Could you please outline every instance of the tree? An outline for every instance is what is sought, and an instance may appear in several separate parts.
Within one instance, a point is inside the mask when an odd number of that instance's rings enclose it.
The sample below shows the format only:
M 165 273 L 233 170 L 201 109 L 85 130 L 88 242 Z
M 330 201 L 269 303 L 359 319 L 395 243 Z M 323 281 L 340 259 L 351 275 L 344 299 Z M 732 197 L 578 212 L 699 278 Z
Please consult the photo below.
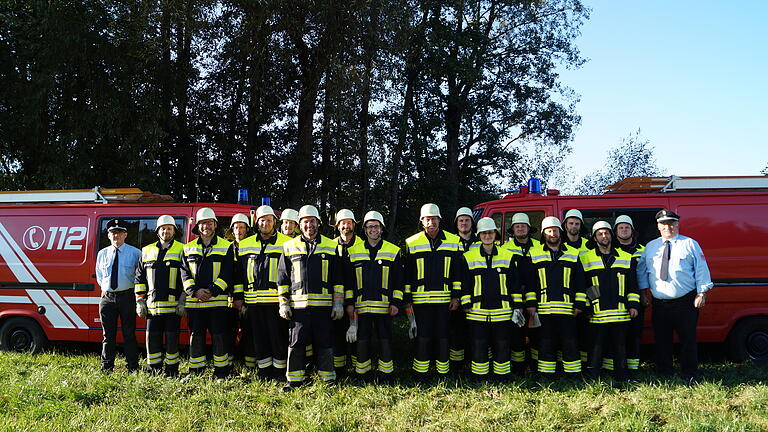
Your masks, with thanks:
M 654 150 L 649 141 L 641 136 L 640 128 L 623 139 L 618 145 L 608 151 L 607 158 L 603 169 L 594 171 L 584 176 L 576 189 L 575 194 L 588 195 L 602 194 L 605 187 L 627 177 L 644 176 L 659 176 L 662 171 L 656 164 Z
M 768 176 L 768 165 L 766 165 L 766 166 L 761 172 L 761 174 Z

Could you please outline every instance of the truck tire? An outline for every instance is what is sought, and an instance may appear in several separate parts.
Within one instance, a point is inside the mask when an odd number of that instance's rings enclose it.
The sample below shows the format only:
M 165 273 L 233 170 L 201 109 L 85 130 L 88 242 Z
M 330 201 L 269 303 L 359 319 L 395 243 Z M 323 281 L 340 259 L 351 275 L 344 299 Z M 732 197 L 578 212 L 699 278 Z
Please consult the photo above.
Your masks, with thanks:
M 48 340 L 39 325 L 33 320 L 29 318 L 17 317 L 13 317 L 5 321 L 0 328 L 0 349 L 7 351 L 23 352 L 30 353 L 37 353 L 43 350 L 47 346 Z
M 732 330 L 728 338 L 728 350 L 729 356 L 733 361 L 740 362 L 748 360 L 768 360 L 768 317 L 752 317 L 740 321 Z

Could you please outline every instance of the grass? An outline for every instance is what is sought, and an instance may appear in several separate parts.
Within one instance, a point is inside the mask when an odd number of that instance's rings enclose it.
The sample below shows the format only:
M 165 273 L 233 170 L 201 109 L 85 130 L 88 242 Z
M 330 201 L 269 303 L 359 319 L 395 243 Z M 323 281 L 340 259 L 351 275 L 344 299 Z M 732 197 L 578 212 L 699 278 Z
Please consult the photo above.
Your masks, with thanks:
M 751 363 L 737 365 L 720 361 L 702 364 L 703 382 L 690 388 L 678 380 L 656 381 L 644 363 L 638 382 L 621 387 L 612 385 L 610 381 L 591 383 L 559 381 L 544 386 L 526 378 L 501 384 L 477 383 L 458 377 L 419 386 L 404 378 L 391 386 L 364 385 L 346 378 L 334 385 L 313 382 L 291 393 L 280 393 L 280 384 L 261 381 L 249 376 L 218 382 L 208 377 L 173 379 L 126 372 L 121 358 L 113 374 L 105 375 L 98 371 L 100 365 L 97 353 L 59 349 L 38 355 L 0 353 L 0 430 L 104 430 L 164 430 L 168 431 L 227 430 L 364 430 L 369 431 L 422 430 L 619 431 L 747 431 L 768 430 L 768 391 L 765 366 Z

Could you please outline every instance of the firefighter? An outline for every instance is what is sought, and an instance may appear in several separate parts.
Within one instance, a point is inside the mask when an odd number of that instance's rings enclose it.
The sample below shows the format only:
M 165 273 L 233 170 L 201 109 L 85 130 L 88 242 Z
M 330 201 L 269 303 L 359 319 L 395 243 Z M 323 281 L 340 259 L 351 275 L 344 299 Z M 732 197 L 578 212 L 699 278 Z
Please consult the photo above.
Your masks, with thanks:
M 289 208 L 285 208 L 281 214 L 280 220 L 281 224 L 280 228 L 280 232 L 285 235 L 291 238 L 295 238 L 300 232 L 298 225 L 299 222 L 298 217 L 298 213 L 296 210 Z
M 283 387 L 283 391 L 289 391 L 302 384 L 305 378 L 305 366 L 306 346 L 311 343 L 314 347 L 315 365 L 322 381 L 332 381 L 336 379 L 333 361 L 332 338 L 332 320 L 339 320 L 344 314 L 344 290 L 341 271 L 336 253 L 336 243 L 317 232 L 321 221 L 318 210 L 313 205 L 305 205 L 299 211 L 300 236 L 284 243 L 278 269 L 278 296 L 280 316 L 289 321 L 289 334 L 288 362 L 286 375 L 288 383 Z
M 589 364 L 589 376 L 594 379 L 599 377 L 602 364 L 604 346 L 610 346 L 613 354 L 614 377 L 618 380 L 625 380 L 626 350 L 626 330 L 629 320 L 638 316 L 639 295 L 637 286 L 636 267 L 631 254 L 619 248 L 613 248 L 613 233 L 610 223 L 603 221 L 598 221 L 593 225 L 590 246 L 594 246 L 580 257 L 588 287 L 586 291 L 593 335 Z
M 247 238 L 240 243 L 238 251 L 238 268 L 234 290 L 237 296 L 244 296 L 244 307 L 245 364 L 249 369 L 258 367 L 259 375 L 276 379 L 285 376 L 287 360 L 288 322 L 280 318 L 278 308 L 277 275 L 278 265 L 284 244 L 291 238 L 277 231 L 277 218 L 271 206 L 263 205 L 256 210 L 256 225 L 258 234 Z
M 640 290 L 640 302 L 637 316 L 632 318 L 627 328 L 626 353 L 627 357 L 626 364 L 626 370 L 630 373 L 636 373 L 639 369 L 641 340 L 644 322 L 644 316 L 645 308 L 650 305 L 650 298 L 646 290 Z M 626 215 L 621 215 L 616 218 L 614 225 L 614 231 L 619 248 L 632 255 L 633 261 L 636 264 L 646 247 L 638 242 L 638 234 L 634 227 L 632 219 Z M 604 361 L 603 368 L 613 370 L 613 360 L 608 352 L 608 355 L 604 354 Z
M 125 242 L 128 234 L 126 224 L 121 219 L 113 219 L 107 223 L 107 234 L 111 245 L 100 250 L 97 255 L 96 272 L 96 277 L 101 289 L 102 294 L 99 304 L 99 317 L 101 321 L 103 332 L 102 355 L 102 371 L 109 373 L 113 370 L 115 357 L 118 316 L 121 324 L 121 329 L 124 339 L 124 348 L 128 370 L 132 372 L 138 370 L 138 355 L 135 335 L 136 317 L 136 305 L 134 293 L 135 272 L 141 258 L 141 251 Z
M 486 217 L 478 220 L 477 231 L 481 241 L 481 246 L 463 253 L 462 268 L 461 302 L 470 328 L 472 361 L 471 366 L 472 374 L 477 377 L 488 375 L 491 369 L 488 351 L 492 346 L 493 360 L 493 374 L 499 378 L 507 376 L 511 373 L 510 358 L 510 340 L 513 311 L 523 307 L 522 296 L 514 254 L 510 251 L 494 244 L 500 235 L 493 219 Z
M 159 239 L 158 242 L 145 246 L 142 250 L 141 262 L 137 269 L 135 277 L 135 290 L 138 316 L 146 318 L 147 371 L 153 373 L 161 373 L 165 361 L 165 375 L 171 377 L 178 376 L 179 354 L 178 345 L 179 341 L 180 319 L 186 314 L 185 305 L 186 294 L 183 289 L 180 271 L 184 245 L 175 239 L 179 234 L 173 217 L 168 214 L 158 217 L 155 231 Z M 163 340 L 165 336 L 165 354 L 163 359 Z
M 581 212 L 577 209 L 571 209 L 566 212 L 562 227 L 567 236 L 563 239 L 568 246 L 579 251 L 579 255 L 583 255 L 588 249 L 586 245 L 588 240 L 583 234 L 585 229 L 584 221 Z M 586 367 L 591 338 L 589 320 L 588 314 L 577 316 L 576 320 L 578 344 L 582 363 Z
M 528 278 L 524 276 L 530 269 L 530 260 L 529 251 L 531 247 L 541 243 L 531 236 L 532 227 L 529 216 L 525 213 L 519 212 L 512 215 L 511 227 L 507 230 L 513 237 L 501 247 L 513 253 L 520 276 L 521 285 Z M 519 375 L 524 374 L 526 361 L 526 334 L 530 341 L 530 360 L 535 367 L 538 360 L 537 337 L 538 328 L 527 327 L 524 322 L 524 326 L 512 326 L 511 343 L 511 359 L 513 371 Z M 529 315 L 528 320 L 533 319 Z
M 462 310 L 458 309 L 449 313 L 449 329 L 450 349 L 449 356 L 451 361 L 457 368 L 461 366 L 465 359 L 465 351 L 464 346 L 467 339 L 467 327 L 466 316 Z M 475 225 L 471 210 L 467 207 L 460 207 L 456 213 L 454 220 L 454 227 L 459 237 L 462 253 L 470 250 L 470 248 L 476 248 L 480 246 L 479 238 L 475 232 Z
M 417 340 L 413 363 L 413 369 L 418 380 L 428 373 L 431 359 L 435 357 L 437 374 L 443 376 L 450 371 L 449 354 L 449 311 L 458 309 L 460 293 L 459 268 L 461 258 L 461 247 L 459 237 L 440 228 L 441 216 L 437 205 L 430 203 L 421 206 L 420 219 L 422 231 L 406 239 L 406 252 L 404 257 L 405 273 L 404 292 L 408 300 L 412 302 L 416 325 L 411 325 L 411 334 L 415 334 Z
M 237 337 L 240 330 L 245 328 L 244 321 L 243 298 L 241 293 L 235 293 L 233 285 L 233 291 L 228 299 L 228 309 L 227 313 L 228 317 L 227 330 L 228 339 L 227 343 L 230 362 L 234 365 L 235 358 L 238 346 Z M 235 262 L 233 270 L 233 282 L 239 269 L 238 258 L 239 245 L 242 241 L 252 235 L 250 219 L 248 216 L 242 213 L 236 213 L 231 219 L 230 226 L 225 233 L 225 239 L 232 241 L 233 255 Z
M 569 246 L 563 241 L 560 221 L 555 217 L 546 217 L 542 222 L 542 242 L 530 248 L 531 267 L 526 284 L 525 301 L 526 309 L 530 315 L 537 314 L 540 319 L 538 358 L 538 371 L 542 378 L 552 377 L 556 370 L 556 343 L 562 349 L 563 369 L 567 376 L 574 376 L 582 371 L 577 344 L 575 328 L 575 317 L 586 309 L 586 300 L 583 268 L 579 261 L 579 251 Z
M 233 249 L 229 241 L 215 235 L 218 221 L 214 211 L 209 208 L 201 208 L 196 212 L 195 223 L 192 231 L 200 237 L 185 244 L 182 262 L 181 273 L 187 297 L 186 306 L 189 319 L 190 334 L 190 373 L 203 374 L 206 364 L 205 344 L 207 331 L 211 334 L 213 352 L 214 376 L 218 378 L 225 378 L 230 372 L 231 363 L 227 350 L 227 313 L 228 297 L 232 287 L 234 260 Z
M 392 318 L 396 316 L 401 308 L 403 299 L 402 282 L 401 252 L 399 247 L 382 239 L 382 233 L 385 225 L 383 217 L 378 211 L 369 211 L 363 219 L 363 227 L 366 237 L 366 241 L 357 241 L 348 249 L 350 262 L 347 279 L 350 283 L 346 286 L 345 293 L 346 310 L 351 322 L 347 335 L 347 341 L 356 343 L 355 371 L 359 376 L 367 377 L 372 369 L 371 352 L 371 336 L 375 333 L 379 342 L 378 375 L 385 382 L 390 382 L 393 371 L 392 340 Z
M 362 244 L 363 240 L 355 234 L 356 220 L 352 211 L 348 209 L 342 209 L 337 212 L 335 220 L 336 224 L 335 227 L 340 234 L 333 240 L 336 244 L 336 252 L 339 259 L 339 265 L 345 269 L 350 266 L 349 249 L 358 243 Z M 347 363 L 347 350 L 346 334 L 350 324 L 349 318 L 346 313 L 342 318 L 333 322 L 333 334 L 334 366 L 336 370 L 337 376 L 344 374 Z M 352 281 L 345 281 L 346 286 Z

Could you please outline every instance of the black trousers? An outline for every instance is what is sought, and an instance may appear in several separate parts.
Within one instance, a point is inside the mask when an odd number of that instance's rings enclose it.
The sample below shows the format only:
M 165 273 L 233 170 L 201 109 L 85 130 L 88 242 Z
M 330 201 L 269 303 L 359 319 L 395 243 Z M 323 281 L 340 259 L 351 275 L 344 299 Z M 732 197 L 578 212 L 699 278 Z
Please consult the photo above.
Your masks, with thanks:
M 158 370 L 162 369 L 164 360 L 168 371 L 177 371 L 179 360 L 178 353 L 180 322 L 180 317 L 174 313 L 174 314 L 147 315 L 146 341 L 147 359 L 148 366 L 152 369 Z M 162 358 L 165 353 L 165 359 Z
M 347 352 L 352 353 L 355 351 L 349 349 L 349 345 L 346 339 L 346 333 L 350 324 L 348 315 L 345 312 L 341 319 L 337 320 L 332 320 L 332 324 L 334 360 L 334 367 L 338 369 L 344 369 L 347 364 Z
M 581 372 L 581 361 L 576 338 L 576 320 L 574 316 L 570 315 L 540 314 L 539 316 L 541 323 L 538 334 L 539 343 L 538 358 L 538 371 L 541 373 L 555 373 L 557 361 L 557 350 L 558 346 L 562 352 L 563 362 L 563 368 L 566 373 L 576 373 Z
M 252 357 L 259 369 L 264 369 L 272 366 L 284 372 L 287 364 L 288 346 L 288 331 L 289 321 L 280 317 L 278 303 L 272 304 L 248 304 L 247 307 L 245 332 L 247 341 L 245 354 L 247 364 Z
M 371 362 L 371 340 L 373 335 L 376 334 L 379 344 L 378 357 L 378 370 L 382 373 L 392 373 L 393 369 L 391 344 L 392 338 L 392 317 L 387 314 L 374 314 L 366 313 L 358 316 L 358 336 L 356 346 L 356 361 L 355 368 L 357 373 L 363 374 L 373 369 Z
M 641 306 L 638 309 L 638 316 L 632 319 L 627 326 L 626 339 L 627 369 L 631 371 L 639 369 L 639 363 L 641 347 L 641 342 L 644 324 L 645 311 L 645 307 Z
M 696 377 L 698 366 L 698 349 L 696 339 L 696 330 L 699 312 L 693 305 L 696 294 L 695 290 L 679 298 L 670 300 L 653 299 L 652 318 L 655 338 L 656 360 L 657 372 L 662 375 L 670 375 L 673 370 L 673 332 L 677 333 L 681 345 L 680 360 L 682 377 L 687 378 Z
M 225 307 L 211 307 L 209 308 L 195 308 L 187 309 L 189 325 L 191 334 L 189 351 L 190 361 L 190 372 L 197 373 L 202 373 L 206 365 L 206 336 L 209 331 L 211 335 L 214 366 L 214 375 L 219 376 L 227 375 L 231 363 L 227 349 L 227 328 L 229 309 Z
M 585 313 L 582 313 L 576 316 L 576 334 L 578 342 L 578 348 L 580 355 L 580 359 L 585 367 L 586 366 L 593 336 L 591 333 L 592 327 L 589 321 L 589 315 Z
M 593 341 L 589 357 L 590 373 L 592 377 L 598 377 L 602 368 L 603 358 L 604 353 L 609 352 L 613 355 L 613 365 L 614 377 L 617 379 L 624 379 L 626 368 L 626 334 L 628 323 L 626 322 L 592 324 L 591 329 L 593 337 Z
M 289 324 L 288 362 L 286 375 L 289 382 L 302 382 L 305 378 L 306 354 L 306 347 L 311 344 L 313 348 L 313 352 L 318 373 L 322 381 L 330 381 L 336 378 L 333 361 L 331 307 L 311 307 L 304 309 L 292 309 L 292 318 Z
M 440 304 L 422 304 L 414 305 L 414 313 L 417 326 L 416 351 L 414 356 L 413 367 L 414 371 L 421 373 L 428 373 L 430 361 L 434 358 L 436 362 L 436 369 L 438 373 L 445 374 L 449 372 L 449 303 Z
M 468 332 L 468 322 L 466 319 L 466 315 L 461 309 L 454 311 L 449 311 L 449 329 L 450 351 L 450 360 L 454 362 L 463 362 L 465 358 L 465 341 L 467 340 Z
M 123 344 L 128 370 L 136 370 L 138 366 L 138 360 L 137 345 L 135 336 L 136 320 L 136 304 L 133 289 L 118 293 L 103 292 L 99 305 L 99 311 L 103 332 L 103 338 L 101 359 L 103 369 L 108 370 L 113 369 L 116 349 L 117 325 L 119 316 L 124 340 Z
M 491 370 L 488 352 L 489 347 L 492 348 L 493 360 L 493 373 L 500 376 L 507 375 L 511 372 L 510 365 L 510 346 L 511 328 L 513 325 L 511 321 L 489 322 L 482 322 L 467 320 L 470 328 L 471 336 L 471 348 L 472 360 L 471 369 L 473 374 L 478 375 L 487 375 Z

